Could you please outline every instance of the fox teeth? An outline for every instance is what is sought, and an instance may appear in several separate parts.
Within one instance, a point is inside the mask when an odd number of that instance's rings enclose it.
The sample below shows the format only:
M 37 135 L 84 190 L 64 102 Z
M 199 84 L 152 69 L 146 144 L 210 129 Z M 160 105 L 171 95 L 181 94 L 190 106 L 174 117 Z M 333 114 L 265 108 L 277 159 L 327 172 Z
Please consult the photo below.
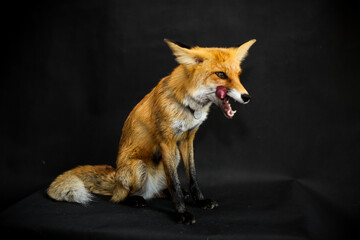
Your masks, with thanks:
M 230 108 L 227 112 L 227 115 L 231 117 L 233 117 L 235 115 L 236 111 L 237 110 L 232 111 Z

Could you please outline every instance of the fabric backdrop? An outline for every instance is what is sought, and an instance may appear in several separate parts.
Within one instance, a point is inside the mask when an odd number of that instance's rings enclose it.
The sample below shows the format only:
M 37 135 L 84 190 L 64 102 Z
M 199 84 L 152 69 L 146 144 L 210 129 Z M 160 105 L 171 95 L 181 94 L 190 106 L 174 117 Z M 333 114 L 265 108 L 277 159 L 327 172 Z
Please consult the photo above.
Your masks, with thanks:
M 359 222 L 360 210 L 360 99 L 358 25 L 358 4 L 341 1 L 264 1 L 256 0 L 234 1 L 100 1 L 45 1 L 14 3 L 4 6 L 2 15 L 3 65 L 1 85 L 1 155 L 0 168 L 1 210 L 5 209 L 34 192 L 43 191 L 58 174 L 76 166 L 86 164 L 109 164 L 114 166 L 123 123 L 131 110 L 153 87 L 177 65 L 171 52 L 163 41 L 164 37 L 196 46 L 223 47 L 237 46 L 253 38 L 257 39 L 243 65 L 241 81 L 252 97 L 251 104 L 234 106 L 238 111 L 233 120 L 227 120 L 217 108 L 213 107 L 207 121 L 200 127 L 195 140 L 195 156 L 200 186 L 219 186 L 216 190 L 235 194 L 252 189 L 254 183 L 265 183 L 256 191 L 263 192 L 266 184 L 282 179 L 289 184 L 285 191 L 273 190 L 273 196 L 290 192 L 297 186 L 320 201 L 326 212 L 331 210 L 344 225 L 338 232 L 351 229 Z M 233 188 L 231 182 L 242 182 Z

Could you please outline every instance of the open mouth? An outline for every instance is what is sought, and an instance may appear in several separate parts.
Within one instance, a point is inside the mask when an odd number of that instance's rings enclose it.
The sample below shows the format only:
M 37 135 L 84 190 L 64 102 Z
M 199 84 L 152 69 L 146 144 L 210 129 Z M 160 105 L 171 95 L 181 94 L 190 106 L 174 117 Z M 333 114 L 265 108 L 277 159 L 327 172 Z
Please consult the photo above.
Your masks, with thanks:
M 230 119 L 235 115 L 236 111 L 237 110 L 233 110 L 230 103 L 230 99 L 231 99 L 227 94 L 227 89 L 223 86 L 218 86 L 215 93 L 216 97 L 220 100 L 219 105 L 219 106 L 226 117 Z

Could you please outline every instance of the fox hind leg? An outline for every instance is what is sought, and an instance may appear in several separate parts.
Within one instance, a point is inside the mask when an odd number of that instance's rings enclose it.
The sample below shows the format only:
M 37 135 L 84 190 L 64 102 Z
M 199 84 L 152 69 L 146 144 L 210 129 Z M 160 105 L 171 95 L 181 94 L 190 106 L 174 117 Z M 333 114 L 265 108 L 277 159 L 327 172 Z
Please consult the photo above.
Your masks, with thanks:
M 132 196 L 128 196 L 137 192 L 144 184 L 146 180 L 147 172 L 146 165 L 142 160 L 138 159 L 132 159 L 124 162 L 120 163 L 116 171 L 115 176 L 115 185 L 111 201 L 115 203 L 122 202 L 129 205 L 136 207 L 142 207 L 146 205 L 146 201 L 143 197 L 134 195 Z
M 135 195 L 131 195 L 133 196 L 129 196 L 125 199 L 124 203 L 127 205 L 138 208 L 145 207 L 147 206 L 146 200 L 141 196 Z

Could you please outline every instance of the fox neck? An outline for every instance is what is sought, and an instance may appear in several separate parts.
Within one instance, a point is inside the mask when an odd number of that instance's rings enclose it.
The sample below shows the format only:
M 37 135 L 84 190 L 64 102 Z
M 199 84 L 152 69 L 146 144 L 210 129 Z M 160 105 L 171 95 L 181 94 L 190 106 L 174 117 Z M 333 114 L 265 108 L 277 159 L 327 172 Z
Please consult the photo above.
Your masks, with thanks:
M 205 91 L 205 87 L 201 85 L 193 79 L 193 74 L 186 70 L 184 66 L 180 65 L 174 70 L 169 77 L 170 84 L 172 85 L 173 93 L 174 97 L 178 100 L 177 101 L 187 108 L 190 108 L 192 112 L 201 110 L 205 108 L 208 109 L 212 103 L 207 99 L 201 98 L 201 94 L 196 94 L 200 92 Z

